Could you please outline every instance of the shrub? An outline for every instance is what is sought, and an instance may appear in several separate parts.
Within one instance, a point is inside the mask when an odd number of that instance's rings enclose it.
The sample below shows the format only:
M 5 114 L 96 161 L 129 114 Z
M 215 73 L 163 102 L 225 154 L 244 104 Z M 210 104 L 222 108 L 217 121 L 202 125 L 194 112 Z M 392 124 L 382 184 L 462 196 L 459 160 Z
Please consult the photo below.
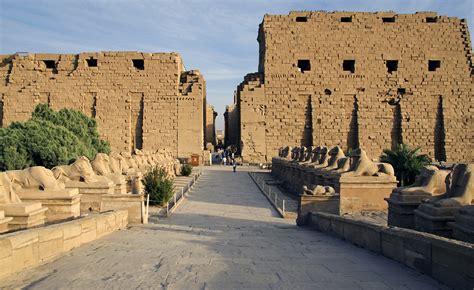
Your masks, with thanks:
M 57 113 L 51 110 L 46 105 L 38 105 L 31 120 L 24 122 L 15 122 L 5 128 L 0 128 L 0 171 L 21 169 L 32 166 L 42 166 L 51 168 L 57 165 L 68 164 L 79 156 L 84 155 L 92 160 L 98 152 L 108 153 L 110 150 L 108 144 L 99 138 L 96 128 L 95 121 L 86 122 L 87 116 L 71 110 L 61 110 L 62 113 Z M 49 120 L 57 114 L 76 116 L 76 119 L 58 118 L 53 122 Z M 87 131 L 83 128 L 87 122 Z
M 181 175 L 185 176 L 189 176 L 191 174 L 192 170 L 192 166 L 189 164 L 184 164 L 183 166 L 182 164 L 181 171 Z
M 418 175 L 423 167 L 429 164 L 431 160 L 427 155 L 423 154 L 419 154 L 420 148 L 411 149 L 408 145 L 404 144 L 398 144 L 395 148 L 391 150 L 387 149 L 383 150 L 383 154 L 381 156 L 381 161 L 391 164 L 395 170 L 395 174 L 399 182 L 400 186 L 404 186 L 414 183 L 416 175 Z
M 174 192 L 174 182 L 172 178 L 170 178 L 164 169 L 157 166 L 150 169 L 145 175 L 142 181 L 144 188 L 145 194 L 150 194 L 150 204 L 158 204 L 162 206 L 166 204 L 172 197 Z

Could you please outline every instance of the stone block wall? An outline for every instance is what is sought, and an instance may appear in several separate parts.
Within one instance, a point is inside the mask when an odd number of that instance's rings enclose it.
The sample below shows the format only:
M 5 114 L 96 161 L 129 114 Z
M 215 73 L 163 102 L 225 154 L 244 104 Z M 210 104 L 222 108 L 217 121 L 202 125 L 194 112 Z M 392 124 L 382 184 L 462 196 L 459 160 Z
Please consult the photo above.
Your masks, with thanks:
M 193 154 L 201 155 L 204 145 L 204 130 L 206 122 L 205 113 L 206 113 L 205 82 L 199 71 L 193 70 L 194 71 L 184 72 L 181 75 L 181 80 L 179 90 L 177 109 L 178 118 L 177 119 L 177 133 L 178 137 L 177 141 L 178 153 L 178 157 L 189 157 Z M 165 129 L 166 127 L 161 128 Z
M 6 126 L 14 121 L 21 121 L 29 119 L 36 105 L 42 103 L 48 104 L 53 109 L 69 108 L 81 111 L 87 115 L 96 119 L 99 132 L 103 138 L 109 141 L 113 149 L 119 151 L 130 151 L 134 149 L 153 150 L 166 147 L 177 157 L 188 157 L 192 153 L 200 154 L 204 145 L 205 83 L 203 76 L 197 71 L 185 71 L 181 58 L 177 53 L 102 52 L 73 54 L 17 54 L 0 56 L 0 75 L 1 79 L 0 92 L 1 125 Z
M 239 144 L 242 156 L 247 160 L 257 163 L 265 160 L 266 146 L 266 132 L 267 122 L 266 124 L 267 105 L 265 99 L 265 93 L 262 75 L 259 73 L 245 75 L 244 81 L 239 85 L 236 93 L 236 97 L 238 112 L 238 129 L 237 140 L 241 140 Z
M 234 104 L 235 105 L 230 105 L 226 106 L 226 110 L 224 114 L 225 124 L 225 139 L 224 143 L 227 148 L 227 146 L 236 145 L 236 147 L 239 143 L 239 140 L 237 134 L 239 131 L 238 114 L 236 105 Z
M 366 13 L 360 12 L 291 12 L 287 15 L 265 15 L 259 29 L 258 39 L 260 47 L 259 67 L 258 78 L 260 82 L 258 87 L 249 86 L 247 76 L 238 88 L 240 99 L 235 102 L 241 118 L 240 137 L 243 158 L 248 161 L 269 162 L 281 146 L 339 145 L 346 149 L 362 146 L 370 156 L 380 156 L 382 150 L 402 142 L 421 149 L 435 159 L 453 162 L 474 160 L 474 107 L 472 51 L 466 20 L 453 17 L 439 16 L 431 11 L 412 14 L 398 14 L 391 12 Z
M 217 112 L 215 111 L 213 106 L 207 104 L 206 109 L 206 114 L 205 135 L 205 144 L 210 143 L 215 146 L 216 144 L 215 122 L 215 120 L 216 116 L 217 118 Z
M 105 213 L 98 215 L 92 215 L 67 222 L 50 225 L 45 227 L 14 232 L 0 236 L 0 279 L 25 269 L 34 267 L 63 255 L 75 248 L 100 238 L 117 230 L 126 229 L 128 222 L 128 212 L 125 210 L 119 210 Z
M 408 267 L 430 276 L 454 289 L 472 289 L 474 285 L 474 270 L 468 266 L 474 264 L 474 244 L 462 242 L 412 230 L 375 224 L 360 220 L 325 213 L 313 212 L 308 221 L 308 226 L 323 232 L 340 238 L 361 247 L 394 260 Z

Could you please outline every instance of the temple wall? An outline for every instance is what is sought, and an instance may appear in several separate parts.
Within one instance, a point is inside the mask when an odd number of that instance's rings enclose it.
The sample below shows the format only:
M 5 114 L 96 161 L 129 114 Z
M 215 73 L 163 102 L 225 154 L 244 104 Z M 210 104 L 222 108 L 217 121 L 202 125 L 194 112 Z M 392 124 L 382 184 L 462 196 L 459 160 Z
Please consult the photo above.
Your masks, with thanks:
M 14 121 L 23 121 L 29 119 L 36 105 L 42 103 L 47 104 L 53 109 L 69 108 L 79 110 L 97 120 L 99 132 L 104 139 L 108 140 L 115 151 L 131 151 L 135 149 L 154 150 L 167 147 L 176 157 L 188 157 L 192 153 L 201 154 L 204 142 L 205 81 L 198 71 L 185 72 L 181 57 L 175 53 L 103 52 L 96 53 L 64 54 L 18 54 L 1 56 L 0 75 L 3 81 L 0 87 L 1 103 L 1 123 L 4 127 Z
M 255 99 L 255 93 L 241 93 L 240 114 L 243 118 L 239 134 L 244 147 L 241 152 L 255 152 L 246 156 L 247 161 L 270 161 L 281 146 L 339 145 L 346 149 L 362 146 L 370 156 L 379 157 L 383 150 L 401 142 L 420 148 L 434 159 L 452 162 L 474 160 L 474 100 L 472 70 L 472 51 L 466 21 L 453 17 L 439 16 L 431 12 L 425 12 L 412 14 L 345 12 L 291 12 L 287 15 L 265 15 L 259 30 L 260 57 L 259 72 L 263 94 Z M 264 117 L 254 113 L 261 108 L 265 109 Z M 263 130 L 265 150 L 260 149 Z M 245 79 L 238 89 L 247 85 Z

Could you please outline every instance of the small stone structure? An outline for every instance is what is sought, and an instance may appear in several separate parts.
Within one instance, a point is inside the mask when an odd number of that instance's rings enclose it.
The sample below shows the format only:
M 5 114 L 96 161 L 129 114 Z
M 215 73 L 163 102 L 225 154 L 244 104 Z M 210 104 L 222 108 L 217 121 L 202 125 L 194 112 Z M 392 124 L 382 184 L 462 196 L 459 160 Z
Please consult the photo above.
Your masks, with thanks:
M 237 105 L 228 105 L 224 114 L 225 125 L 224 136 L 224 143 L 225 147 L 232 146 L 238 146 L 240 142 L 239 141 L 237 134 L 238 133 L 240 129 L 239 128 L 240 124 L 238 118 L 239 117 L 237 113 L 236 106 Z
M 45 213 L 48 209 L 42 206 L 41 202 L 22 202 L 13 189 L 10 179 L 4 171 L 0 175 L 0 209 L 7 218 L 12 218 L 8 221 L 3 218 L 3 223 L 7 222 L 7 230 L 13 230 L 22 229 L 45 224 Z
M 140 224 L 144 222 L 145 209 L 144 206 L 144 194 L 129 194 L 105 194 L 101 196 L 100 205 L 100 212 L 105 212 L 113 210 L 127 210 L 128 214 L 128 222 L 131 224 Z
M 399 14 L 392 12 L 349 12 L 295 11 L 285 15 L 265 15 L 258 31 L 259 53 L 259 65 L 258 72 L 246 75 L 236 91 L 233 105 L 228 106 L 226 121 L 226 137 L 229 143 L 238 145 L 245 163 L 266 163 L 277 154 L 279 147 L 287 145 L 308 147 L 317 145 L 328 146 L 339 145 L 344 151 L 360 147 L 365 149 L 370 156 L 378 157 L 384 150 L 402 142 L 418 148 L 438 160 L 445 160 L 449 162 L 461 162 L 474 159 L 474 119 L 472 114 L 474 101 L 472 78 L 472 49 L 466 20 L 453 17 L 441 16 L 433 12 L 420 12 L 412 14 Z
M 452 228 L 452 234 L 453 238 L 474 244 L 474 205 L 468 205 L 470 206 L 465 206 L 461 208 L 455 213 L 454 218 L 454 222 L 448 222 L 449 227 Z

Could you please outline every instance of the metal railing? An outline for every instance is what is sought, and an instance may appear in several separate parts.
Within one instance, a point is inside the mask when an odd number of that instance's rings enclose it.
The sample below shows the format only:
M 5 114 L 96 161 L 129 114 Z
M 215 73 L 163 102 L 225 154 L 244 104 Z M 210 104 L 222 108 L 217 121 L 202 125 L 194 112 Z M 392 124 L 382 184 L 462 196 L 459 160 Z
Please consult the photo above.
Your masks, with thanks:
M 175 212 L 174 211 L 181 202 L 186 195 L 194 186 L 198 178 L 202 175 L 202 171 L 198 171 L 195 175 L 194 174 L 191 180 L 183 187 L 182 187 L 180 191 L 174 192 L 172 197 L 166 204 L 166 216 L 169 217 L 171 213 Z M 171 205 L 170 203 L 171 200 Z
M 285 206 L 287 202 L 286 200 L 278 196 L 278 192 L 276 191 L 272 191 L 272 186 L 267 184 L 266 184 L 264 175 L 262 174 L 258 174 L 254 172 L 249 172 L 249 174 L 258 187 L 261 191 L 267 198 L 273 206 L 283 218 L 286 217 L 286 206 Z

